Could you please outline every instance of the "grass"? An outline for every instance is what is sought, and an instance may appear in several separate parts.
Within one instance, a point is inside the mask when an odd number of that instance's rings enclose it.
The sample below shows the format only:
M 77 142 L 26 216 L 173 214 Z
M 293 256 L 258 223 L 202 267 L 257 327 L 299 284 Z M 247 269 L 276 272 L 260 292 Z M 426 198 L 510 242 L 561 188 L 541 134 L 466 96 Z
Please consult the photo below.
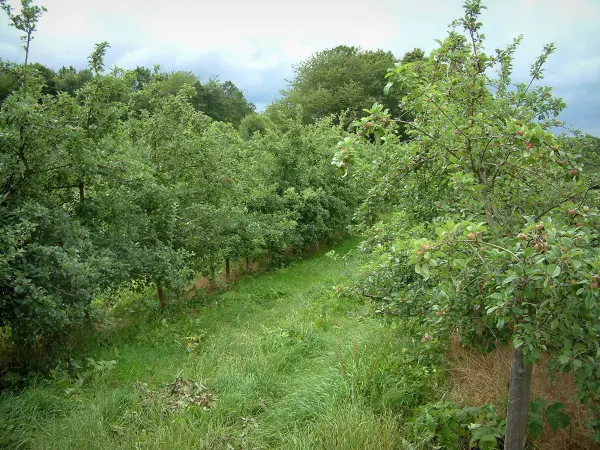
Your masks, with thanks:
M 223 290 L 173 302 L 165 312 L 160 312 L 153 292 L 141 290 L 124 292 L 100 300 L 109 306 L 100 308 L 96 330 L 80 332 L 75 343 L 65 343 L 82 353 L 77 361 L 62 361 L 47 379 L 34 381 L 21 392 L 0 395 L 0 448 L 21 449 L 392 449 L 438 449 L 438 434 L 452 426 L 450 419 L 463 405 L 478 406 L 491 402 L 502 415 L 506 408 L 506 386 L 510 363 L 510 349 L 498 349 L 486 355 L 459 346 L 457 340 L 421 342 L 424 331 L 415 322 L 396 320 L 386 323 L 374 316 L 372 307 L 361 299 L 336 295 L 336 287 L 355 271 L 359 262 L 353 258 L 329 258 L 322 252 L 287 268 L 238 280 Z M 536 368 L 532 396 L 565 403 L 572 422 L 568 430 L 549 431 L 532 443 L 532 449 L 596 448 L 586 427 L 590 412 L 570 399 L 576 390 L 571 376 L 562 374 L 553 382 Z M 356 242 L 348 241 L 335 249 L 338 254 L 346 253 Z M 464 437 L 458 447 L 469 448 Z
M 405 441 L 402 422 L 415 404 L 438 398 L 445 388 L 444 377 L 434 374 L 430 364 L 410 357 L 421 343 L 410 328 L 385 325 L 371 315 L 369 306 L 361 300 L 335 296 L 335 287 L 353 267 L 354 261 L 329 258 L 321 253 L 290 267 L 236 282 L 222 292 L 179 302 L 162 315 L 157 311 L 151 294 L 130 295 L 113 309 L 118 312 L 104 318 L 107 324 L 102 330 L 103 339 L 88 353 L 92 360 L 82 360 L 71 375 L 68 369 L 54 371 L 53 378 L 26 389 L 19 395 L 0 396 L 0 446 L 16 449 L 255 449 L 278 448 L 309 449 L 387 449 L 420 448 Z M 348 242 L 335 249 L 344 254 L 354 243 Z M 180 382 L 197 391 L 180 393 Z M 184 406 L 195 399 L 203 404 Z
M 495 404 L 499 411 L 506 411 L 508 402 L 507 389 L 511 364 L 511 347 L 498 348 L 487 354 L 483 354 L 475 350 L 460 346 L 458 339 L 452 338 L 448 359 L 451 361 L 452 395 L 458 405 L 479 406 L 488 403 Z M 549 376 L 545 367 L 549 355 L 543 355 L 541 362 L 533 367 L 531 399 L 544 398 L 550 403 L 559 402 L 566 404 L 565 412 L 570 418 L 570 427 L 553 431 L 546 425 L 542 436 L 531 443 L 533 448 L 545 450 L 560 450 L 564 449 L 581 450 L 598 449 L 598 443 L 593 441 L 593 433 L 588 426 L 589 421 L 593 418 L 590 409 L 573 399 L 578 390 L 572 373 L 557 373 L 554 380 Z

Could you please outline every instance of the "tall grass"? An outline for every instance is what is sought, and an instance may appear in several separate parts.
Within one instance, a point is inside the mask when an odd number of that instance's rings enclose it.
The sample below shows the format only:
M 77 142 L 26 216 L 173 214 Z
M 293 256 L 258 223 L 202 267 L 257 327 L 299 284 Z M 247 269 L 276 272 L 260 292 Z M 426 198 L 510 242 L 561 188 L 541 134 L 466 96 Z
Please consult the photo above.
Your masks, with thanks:
M 443 378 L 432 372 L 431 365 L 410 358 L 411 349 L 421 344 L 410 330 L 381 325 L 362 300 L 335 296 L 333 288 L 356 263 L 352 260 L 332 259 L 320 254 L 284 269 L 239 281 L 225 291 L 180 302 L 161 315 L 156 311 L 151 297 L 117 303 L 116 314 L 108 318 L 104 338 L 89 355 L 93 360 L 81 361 L 75 375 L 57 369 L 54 378 L 17 394 L 0 397 L 0 446 L 16 449 L 189 449 L 253 449 L 257 448 L 332 449 L 412 449 L 403 438 L 402 421 L 415 403 L 438 397 L 445 387 Z M 213 399 L 208 407 L 196 405 L 172 408 L 160 391 L 177 379 L 198 382 Z M 344 253 L 351 244 L 336 248 Z

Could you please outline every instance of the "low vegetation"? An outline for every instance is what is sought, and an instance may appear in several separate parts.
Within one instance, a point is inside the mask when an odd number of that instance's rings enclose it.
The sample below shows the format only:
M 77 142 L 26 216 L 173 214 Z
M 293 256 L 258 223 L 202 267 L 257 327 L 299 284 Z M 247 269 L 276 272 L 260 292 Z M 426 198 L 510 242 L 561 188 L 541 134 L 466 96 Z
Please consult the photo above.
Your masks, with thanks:
M 149 291 L 136 295 L 127 291 L 113 302 L 93 345 L 82 359 L 59 361 L 48 380 L 39 380 L 20 395 L 5 394 L 0 404 L 1 444 L 7 448 L 207 448 L 399 448 L 403 447 L 402 418 L 417 404 L 437 398 L 448 377 L 436 372 L 442 354 L 434 347 L 425 348 L 412 327 L 388 327 L 372 316 L 370 306 L 361 300 L 336 296 L 335 285 L 356 266 L 354 261 L 334 260 L 322 254 L 269 274 L 246 278 L 221 291 L 174 304 L 161 314 Z M 350 244 L 336 248 L 343 254 Z

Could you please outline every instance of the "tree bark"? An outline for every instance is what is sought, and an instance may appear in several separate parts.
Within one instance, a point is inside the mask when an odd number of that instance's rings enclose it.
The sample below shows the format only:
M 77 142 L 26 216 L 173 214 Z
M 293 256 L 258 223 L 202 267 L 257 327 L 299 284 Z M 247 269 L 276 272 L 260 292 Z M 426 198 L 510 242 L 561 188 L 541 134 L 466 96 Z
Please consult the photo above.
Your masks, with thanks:
M 157 294 L 158 300 L 162 310 L 164 310 L 166 306 L 166 302 L 162 285 L 160 282 L 156 281 Z
M 525 357 L 520 349 L 514 348 L 512 354 L 512 361 L 510 377 L 509 394 L 509 400 L 505 441 L 504 450 L 524 450 L 527 436 L 527 419 L 531 385 L 532 369 L 532 364 L 525 364 Z

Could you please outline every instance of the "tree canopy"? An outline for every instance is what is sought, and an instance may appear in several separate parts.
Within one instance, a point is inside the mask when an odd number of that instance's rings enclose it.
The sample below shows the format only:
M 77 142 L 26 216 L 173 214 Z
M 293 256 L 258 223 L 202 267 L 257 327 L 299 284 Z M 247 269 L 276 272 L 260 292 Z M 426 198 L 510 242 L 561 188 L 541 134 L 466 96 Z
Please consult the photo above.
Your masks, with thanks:
M 294 67 L 294 77 L 284 95 L 284 101 L 301 108 L 304 123 L 310 123 L 321 118 L 346 112 L 348 121 L 361 117 L 364 109 L 377 102 L 383 105 L 395 114 L 399 113 L 400 90 L 392 90 L 388 95 L 384 95 L 385 74 L 400 61 L 390 52 L 381 50 L 374 51 L 346 46 L 339 46 L 332 49 L 318 52 Z M 422 58 L 423 52 L 418 48 L 407 54 L 407 61 Z

